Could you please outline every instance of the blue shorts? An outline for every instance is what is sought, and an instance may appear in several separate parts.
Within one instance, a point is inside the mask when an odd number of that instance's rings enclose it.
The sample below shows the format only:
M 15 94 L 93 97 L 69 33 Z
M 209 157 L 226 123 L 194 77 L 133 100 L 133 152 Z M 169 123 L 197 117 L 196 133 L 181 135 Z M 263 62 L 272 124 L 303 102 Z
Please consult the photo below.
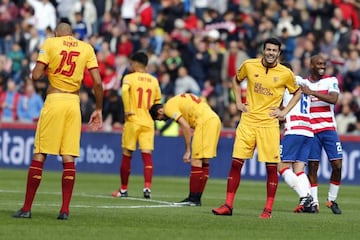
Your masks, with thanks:
M 280 147 L 280 151 L 281 161 L 284 162 L 295 162 L 299 161 L 307 163 L 309 155 L 312 143 L 313 143 L 313 137 L 311 137 L 300 135 L 295 135 L 291 134 L 289 135 L 285 135 L 281 141 Z
M 318 133 L 314 134 L 314 139 L 310 153 L 309 158 L 309 160 L 314 161 L 320 161 L 321 157 L 322 150 L 323 148 L 329 160 L 332 161 L 330 160 L 342 159 L 342 146 L 337 133 L 338 132 L 331 130 L 327 131 L 325 131 Z

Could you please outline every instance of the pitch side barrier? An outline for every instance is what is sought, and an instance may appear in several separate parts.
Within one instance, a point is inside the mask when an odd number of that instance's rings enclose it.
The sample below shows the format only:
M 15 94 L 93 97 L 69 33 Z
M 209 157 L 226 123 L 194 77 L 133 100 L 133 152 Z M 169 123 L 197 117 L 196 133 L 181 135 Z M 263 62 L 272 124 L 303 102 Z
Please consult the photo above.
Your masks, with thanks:
M 78 172 L 104 173 L 111 174 L 118 174 L 120 162 L 122 154 L 121 145 L 121 131 L 109 132 L 93 132 L 83 129 L 81 144 L 81 156 L 76 159 L 76 167 Z M 8 124 L 0 123 L 0 168 L 26 169 L 30 165 L 33 149 L 35 124 Z M 183 137 L 168 137 L 156 136 L 155 141 L 155 148 L 153 157 L 154 167 L 154 174 L 157 176 L 188 176 L 190 169 L 190 165 L 183 163 L 182 159 L 184 148 Z M 342 175 L 342 183 L 347 184 L 355 184 L 360 185 L 360 136 L 340 136 L 342 142 L 344 153 Z M 234 132 L 231 130 L 222 132 L 217 151 L 217 157 L 211 160 L 210 177 L 226 179 L 230 168 Z M 247 161 L 243 168 L 242 175 L 242 179 L 263 180 L 266 178 L 266 170 L 264 164 L 257 162 L 257 156 L 256 152 L 254 158 Z M 327 183 L 330 177 L 331 171 L 330 165 L 323 152 L 323 160 L 320 166 L 319 173 L 319 181 L 323 183 Z M 143 171 L 143 166 L 140 152 L 137 150 L 134 154 L 132 162 L 132 174 L 138 175 L 142 175 Z M 45 169 L 57 171 L 62 170 L 61 158 L 54 156 L 49 156 L 45 164 Z

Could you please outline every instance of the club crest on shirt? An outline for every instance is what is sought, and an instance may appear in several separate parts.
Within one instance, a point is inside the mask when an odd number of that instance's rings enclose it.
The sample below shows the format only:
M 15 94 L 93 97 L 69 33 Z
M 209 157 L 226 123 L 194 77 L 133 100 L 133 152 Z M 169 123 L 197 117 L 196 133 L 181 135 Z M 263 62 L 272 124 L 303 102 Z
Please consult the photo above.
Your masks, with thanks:
M 274 77 L 273 80 L 275 84 L 279 79 L 279 77 Z

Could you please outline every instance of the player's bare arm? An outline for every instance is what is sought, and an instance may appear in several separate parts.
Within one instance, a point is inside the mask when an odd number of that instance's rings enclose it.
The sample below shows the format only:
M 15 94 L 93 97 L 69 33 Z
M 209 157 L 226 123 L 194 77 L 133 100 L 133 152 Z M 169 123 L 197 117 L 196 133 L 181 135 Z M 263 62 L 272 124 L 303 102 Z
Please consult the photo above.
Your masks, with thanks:
M 303 85 L 302 84 L 301 89 L 305 94 L 314 96 L 323 101 L 332 104 L 336 104 L 336 103 L 338 99 L 338 93 L 334 92 L 330 92 L 329 94 L 324 94 L 314 91 L 312 91 L 307 85 Z
M 91 113 L 90 119 L 88 123 L 91 129 L 93 130 L 97 130 L 101 128 L 103 120 L 102 119 L 102 114 L 103 96 L 103 92 L 102 83 L 99 71 L 96 67 L 96 69 L 90 69 L 89 71 L 93 79 L 94 83 L 93 89 L 94 91 L 96 102 L 96 108 L 92 114 Z
M 271 117 L 278 118 L 279 120 L 283 120 L 288 112 L 293 108 L 300 99 L 301 97 L 302 90 L 299 88 L 294 94 L 293 98 L 290 101 L 287 105 L 287 106 L 282 108 L 274 106 L 269 109 L 273 110 L 270 114 Z
M 40 79 L 44 76 L 45 72 L 47 66 L 43 63 L 39 62 L 37 62 L 32 72 L 32 79 L 35 81 Z
M 236 103 L 237 109 L 243 112 L 247 112 L 248 111 L 245 103 L 244 105 L 241 100 L 241 90 L 240 85 L 241 81 L 236 77 L 234 77 L 232 81 L 233 93 L 234 91 Z
M 183 160 L 185 163 L 189 163 L 191 159 L 191 144 L 192 130 L 190 126 L 186 120 L 182 117 L 180 117 L 177 121 L 183 133 L 184 138 L 185 142 L 185 152 L 183 156 Z

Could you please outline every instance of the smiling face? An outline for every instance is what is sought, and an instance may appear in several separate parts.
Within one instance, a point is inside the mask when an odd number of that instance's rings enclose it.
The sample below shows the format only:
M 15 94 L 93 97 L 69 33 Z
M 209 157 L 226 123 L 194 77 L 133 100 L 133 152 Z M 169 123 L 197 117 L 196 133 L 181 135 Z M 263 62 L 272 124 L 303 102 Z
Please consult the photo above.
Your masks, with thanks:
M 263 56 L 264 61 L 264 65 L 268 67 L 272 67 L 272 66 L 276 65 L 278 58 L 280 55 L 280 47 L 277 45 L 269 43 L 267 43 L 264 48 L 263 52 L 264 58 Z
M 319 56 L 314 56 L 311 60 L 311 74 L 313 77 L 320 78 L 325 74 L 326 70 L 326 61 L 323 57 Z

